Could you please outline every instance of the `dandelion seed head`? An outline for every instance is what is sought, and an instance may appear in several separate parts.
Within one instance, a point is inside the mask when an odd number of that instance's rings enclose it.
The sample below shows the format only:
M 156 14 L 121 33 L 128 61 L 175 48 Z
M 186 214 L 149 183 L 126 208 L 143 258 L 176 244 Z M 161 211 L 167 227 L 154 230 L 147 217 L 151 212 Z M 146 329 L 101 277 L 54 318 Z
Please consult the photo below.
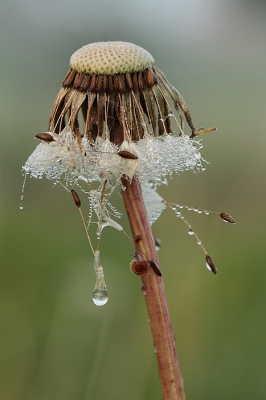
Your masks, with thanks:
M 110 193 L 118 186 L 122 187 L 121 178 L 126 177 L 130 180 L 137 178 L 142 185 L 150 223 L 154 223 L 165 207 L 156 191 L 158 186 L 165 183 L 173 174 L 188 170 L 201 171 L 203 162 L 200 152 L 203 143 L 197 136 L 188 108 L 182 96 L 167 80 L 163 73 L 155 66 L 153 57 L 145 50 L 131 43 L 117 42 L 101 42 L 87 45 L 75 52 L 70 59 L 70 68 L 52 106 L 47 133 L 36 135 L 41 142 L 23 166 L 23 171 L 32 177 L 40 179 L 45 177 L 68 188 L 78 183 L 97 183 L 89 194 L 90 208 L 90 221 L 92 212 L 104 226 L 115 226 L 105 218 L 111 218 L 106 201 L 101 205 L 102 197 L 101 192 L 104 181 Z M 193 132 L 190 137 L 184 133 L 184 119 Z M 180 123 L 175 116 L 174 108 L 180 116 Z

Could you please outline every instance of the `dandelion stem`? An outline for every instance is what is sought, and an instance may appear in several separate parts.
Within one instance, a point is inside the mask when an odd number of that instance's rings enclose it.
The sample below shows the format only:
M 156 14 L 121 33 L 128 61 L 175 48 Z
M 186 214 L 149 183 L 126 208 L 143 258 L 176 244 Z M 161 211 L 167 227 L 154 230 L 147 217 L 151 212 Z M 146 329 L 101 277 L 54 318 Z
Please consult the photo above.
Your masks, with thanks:
M 148 268 L 146 273 L 141 276 L 143 285 L 143 292 L 145 295 L 153 338 L 163 396 L 163 400 L 184 400 L 185 396 L 183 386 L 183 381 L 178 360 L 175 341 L 162 278 L 155 273 L 152 268 Z M 146 209 L 143 200 L 141 187 L 139 181 L 134 178 L 131 183 L 123 177 L 122 182 L 126 190 L 122 190 L 122 194 L 129 220 L 136 249 L 136 251 L 146 255 L 149 259 L 159 264 L 159 262 L 151 229 L 148 219 Z

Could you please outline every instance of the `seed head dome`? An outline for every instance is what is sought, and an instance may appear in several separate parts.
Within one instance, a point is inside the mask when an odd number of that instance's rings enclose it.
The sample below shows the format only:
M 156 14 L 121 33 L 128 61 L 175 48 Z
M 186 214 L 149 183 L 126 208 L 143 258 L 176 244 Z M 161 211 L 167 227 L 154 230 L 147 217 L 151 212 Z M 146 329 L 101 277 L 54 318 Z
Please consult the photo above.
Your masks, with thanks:
M 137 45 L 125 42 L 118 41 L 116 42 L 99 42 L 86 45 L 79 49 L 71 56 L 70 63 L 70 67 L 74 70 L 91 75 L 114 75 L 128 72 L 128 73 L 144 71 L 146 68 L 154 66 L 154 60 L 150 53 Z

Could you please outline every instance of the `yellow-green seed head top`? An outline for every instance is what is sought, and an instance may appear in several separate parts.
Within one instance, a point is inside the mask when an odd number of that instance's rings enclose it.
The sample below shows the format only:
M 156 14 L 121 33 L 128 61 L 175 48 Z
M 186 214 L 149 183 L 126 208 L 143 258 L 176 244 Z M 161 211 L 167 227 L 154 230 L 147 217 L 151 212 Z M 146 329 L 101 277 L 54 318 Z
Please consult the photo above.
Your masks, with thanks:
M 74 70 L 91 75 L 113 75 L 125 73 L 141 72 L 154 65 L 154 60 L 150 53 L 144 49 L 136 45 L 130 43 L 117 41 L 118 42 L 97 42 L 84 46 L 78 50 L 71 56 L 70 63 L 70 67 Z

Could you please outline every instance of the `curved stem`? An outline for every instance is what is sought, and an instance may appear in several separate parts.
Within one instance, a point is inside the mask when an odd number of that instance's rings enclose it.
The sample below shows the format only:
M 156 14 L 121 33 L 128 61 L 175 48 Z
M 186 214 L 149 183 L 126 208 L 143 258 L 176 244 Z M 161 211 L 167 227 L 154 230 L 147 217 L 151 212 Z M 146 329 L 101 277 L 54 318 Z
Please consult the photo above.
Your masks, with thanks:
M 163 400 L 185 400 L 185 396 L 183 386 L 183 381 L 178 360 L 174 336 L 167 303 L 162 277 L 158 276 L 149 266 L 146 273 L 141 276 L 143 285 L 143 291 L 145 298 L 148 311 L 154 344 L 163 396 Z M 126 189 L 122 193 L 137 253 L 144 254 L 151 260 L 159 264 L 157 253 L 155 247 L 154 240 L 142 196 L 142 191 L 139 181 L 134 178 L 131 183 L 127 180 L 122 178 L 122 182 Z

